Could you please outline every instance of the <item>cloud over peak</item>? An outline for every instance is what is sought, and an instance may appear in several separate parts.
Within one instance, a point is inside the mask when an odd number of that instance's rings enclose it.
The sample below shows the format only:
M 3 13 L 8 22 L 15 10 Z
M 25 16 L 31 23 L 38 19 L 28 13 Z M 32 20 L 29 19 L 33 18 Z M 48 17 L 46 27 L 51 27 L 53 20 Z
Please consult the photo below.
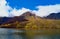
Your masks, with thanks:
M 30 9 L 24 8 L 22 8 L 18 10 L 15 8 L 14 9 L 10 7 L 6 1 L 7 0 L 0 0 L 0 17 L 4 17 L 4 16 L 8 17 L 13 15 L 14 16 L 18 16 L 25 12 L 30 11 Z
M 52 13 L 55 13 L 60 12 L 60 4 L 54 4 L 56 5 L 51 5 L 41 6 L 37 6 L 38 10 L 34 10 L 34 12 L 37 14 L 35 15 L 42 16 L 40 17 L 46 16 Z
M 39 10 L 32 10 L 25 8 L 24 7 L 18 10 L 15 8 L 14 9 L 8 5 L 9 4 L 5 1 L 7 0 L 0 0 L 0 17 L 5 17 L 3 16 L 9 17 L 14 16 L 18 16 L 24 13 L 24 12 L 31 11 L 35 13 L 36 15 L 41 16 L 41 17 L 46 16 L 52 13 L 55 13 L 60 12 L 60 4 L 51 5 L 41 6 L 40 5 L 35 7 Z
M 26 8 L 22 8 L 18 10 L 17 9 L 13 9 L 10 13 L 14 15 L 15 16 L 19 16 L 24 13 L 28 11 L 32 11 L 31 10 Z

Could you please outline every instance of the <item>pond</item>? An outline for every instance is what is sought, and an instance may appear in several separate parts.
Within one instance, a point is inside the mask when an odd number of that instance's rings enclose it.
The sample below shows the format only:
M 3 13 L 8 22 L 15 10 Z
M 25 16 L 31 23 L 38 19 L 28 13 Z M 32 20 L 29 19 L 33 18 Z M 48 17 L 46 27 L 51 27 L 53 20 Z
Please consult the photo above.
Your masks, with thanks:
M 32 33 L 29 33 L 27 34 L 28 31 L 26 32 L 22 30 L 12 29 L 10 29 L 0 28 L 0 39 L 60 39 L 60 34 L 50 35 L 39 35 L 41 34 L 37 35 L 38 34 L 34 35 L 35 34 L 30 35 L 28 35 Z

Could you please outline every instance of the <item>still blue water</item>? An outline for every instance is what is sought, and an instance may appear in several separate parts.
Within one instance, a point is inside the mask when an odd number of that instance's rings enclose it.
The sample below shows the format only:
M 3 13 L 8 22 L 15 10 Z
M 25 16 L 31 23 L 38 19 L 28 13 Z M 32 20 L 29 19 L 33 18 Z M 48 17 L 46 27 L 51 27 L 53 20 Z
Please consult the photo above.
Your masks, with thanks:
M 9 29 L 0 28 L 0 39 L 60 39 L 60 35 L 37 35 L 30 37 L 26 35 L 26 33 L 21 30 Z M 15 32 L 20 32 L 16 34 Z M 20 33 L 20 34 L 19 35 L 19 33 Z

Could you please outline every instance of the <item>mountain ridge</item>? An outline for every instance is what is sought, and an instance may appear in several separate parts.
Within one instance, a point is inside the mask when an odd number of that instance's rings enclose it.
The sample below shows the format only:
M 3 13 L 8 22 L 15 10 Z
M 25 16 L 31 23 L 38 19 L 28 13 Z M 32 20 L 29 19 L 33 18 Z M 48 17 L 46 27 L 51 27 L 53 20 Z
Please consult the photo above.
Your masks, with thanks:
M 49 18 L 51 19 L 47 18 L 48 16 L 43 18 L 35 15 L 36 14 L 34 14 L 30 12 L 26 12 L 20 16 L 10 17 L 2 17 L 4 18 L 0 17 L 0 27 L 3 28 L 23 28 L 27 26 L 32 26 L 30 27 L 35 26 L 39 27 L 37 26 L 45 27 L 43 26 L 47 27 L 46 26 L 50 27 L 48 26 L 55 27 L 60 26 L 60 20 L 56 20 Z M 55 14 L 55 13 L 54 12 L 54 14 Z M 59 14 L 60 14 L 60 13 L 59 12 Z M 56 25 L 55 26 L 55 24 L 56 24 Z
M 46 18 L 49 19 L 58 19 L 56 20 L 60 19 L 60 12 L 56 13 L 53 13 L 47 16 Z

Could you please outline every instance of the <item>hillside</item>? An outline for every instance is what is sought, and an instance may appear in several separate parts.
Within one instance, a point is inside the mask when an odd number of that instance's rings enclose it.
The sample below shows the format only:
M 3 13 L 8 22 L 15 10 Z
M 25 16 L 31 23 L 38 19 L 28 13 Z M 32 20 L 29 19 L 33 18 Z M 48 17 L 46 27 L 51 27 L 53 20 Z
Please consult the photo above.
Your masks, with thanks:
M 52 19 L 60 19 L 60 12 L 56 13 L 52 13 L 45 18 Z
M 31 29 L 35 30 L 36 29 L 38 30 L 43 29 L 47 29 L 45 30 L 52 29 L 50 30 L 54 29 L 52 30 L 56 29 L 60 30 L 60 20 L 51 19 L 47 19 L 39 17 L 34 14 L 30 12 L 27 12 L 21 15 L 22 16 L 10 17 L 11 18 L 6 17 L 0 18 L 0 28 L 14 28 L 25 29 L 29 30 L 28 29 L 32 30 Z

